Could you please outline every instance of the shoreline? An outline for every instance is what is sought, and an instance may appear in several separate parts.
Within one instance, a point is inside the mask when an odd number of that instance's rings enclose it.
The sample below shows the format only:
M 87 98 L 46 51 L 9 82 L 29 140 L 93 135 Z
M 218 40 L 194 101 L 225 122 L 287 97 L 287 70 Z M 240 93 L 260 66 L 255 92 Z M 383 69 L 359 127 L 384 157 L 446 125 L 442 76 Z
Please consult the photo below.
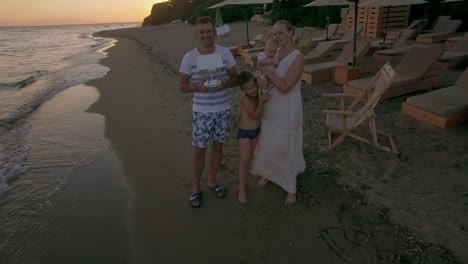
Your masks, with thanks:
M 151 28 L 125 29 L 103 33 L 119 40 L 101 63 L 111 69 L 105 77 L 85 83 L 99 90 L 100 98 L 85 112 L 98 113 L 105 118 L 105 136 L 111 143 L 110 148 L 95 162 L 72 173 L 69 184 L 53 198 L 50 214 L 44 216 L 49 225 L 57 227 L 45 253 L 44 260 L 79 263 L 101 263 L 111 260 L 124 263 L 153 263 L 157 261 L 170 263 L 207 262 L 222 259 L 224 263 L 305 263 L 311 261 L 321 263 L 349 261 L 387 263 L 393 261 L 433 263 L 454 263 L 466 261 L 463 249 L 467 238 L 466 233 L 456 231 L 455 221 L 463 221 L 466 214 L 463 195 L 466 179 L 461 176 L 468 166 L 464 159 L 468 146 L 462 141 L 467 129 L 466 124 L 449 131 L 434 128 L 399 114 L 398 104 L 403 98 L 384 102 L 377 109 L 379 128 L 387 130 L 391 128 L 404 155 L 397 157 L 348 139 L 339 149 L 331 152 L 324 151 L 326 140 L 321 111 L 335 104 L 321 98 L 323 92 L 335 92 L 340 89 L 329 82 L 312 86 L 303 84 L 304 120 L 304 152 L 307 163 L 306 171 L 298 177 L 298 204 L 292 207 L 283 207 L 284 193 L 280 188 L 272 184 L 261 190 L 256 189 L 252 176 L 248 180 L 249 205 L 239 206 L 234 190 L 237 183 L 238 153 L 237 142 L 233 135 L 225 148 L 225 155 L 219 177 L 220 183 L 227 185 L 228 197 L 222 201 L 206 189 L 207 173 L 202 177 L 203 207 L 195 210 L 189 207 L 187 200 L 190 192 L 191 126 L 190 94 L 181 94 L 178 90 L 178 64 L 184 53 L 195 46 L 192 27 L 178 24 Z M 231 24 L 232 35 L 217 38 L 221 44 L 245 38 L 242 23 Z M 239 90 L 231 90 L 233 111 L 237 110 Z M 451 168 L 449 183 L 437 174 L 445 168 Z M 448 197 L 452 202 L 445 211 L 438 211 L 439 218 L 434 219 L 434 210 L 447 206 Z M 268 26 L 253 27 L 252 32 L 263 32 Z M 436 154 L 441 164 L 429 164 Z M 231 124 L 234 132 L 237 122 L 235 114 Z M 428 135 L 430 144 L 421 138 L 420 134 Z M 446 188 L 445 197 L 435 187 Z M 158 31 L 163 38 L 154 38 Z M 237 57 L 238 67 L 244 67 Z M 449 223 L 446 212 L 451 212 Z

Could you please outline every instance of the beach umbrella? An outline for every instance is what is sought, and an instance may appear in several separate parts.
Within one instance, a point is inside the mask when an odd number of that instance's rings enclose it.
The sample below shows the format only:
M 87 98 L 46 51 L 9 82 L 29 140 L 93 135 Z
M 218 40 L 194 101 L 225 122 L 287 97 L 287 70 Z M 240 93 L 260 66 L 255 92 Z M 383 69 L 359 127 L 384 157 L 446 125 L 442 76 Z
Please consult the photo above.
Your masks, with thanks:
M 248 24 L 247 9 L 247 5 L 258 4 L 268 4 L 273 3 L 273 0 L 226 0 L 221 2 L 207 8 L 208 9 L 218 8 L 230 5 L 240 5 L 244 7 L 245 20 L 246 30 L 247 42 L 247 46 L 249 43 L 249 31 Z
M 464 1 L 462 0 L 446 0 L 441 2 L 442 3 L 448 3 L 455 2 Z
M 308 4 L 304 5 L 304 7 L 308 7 L 325 6 L 327 7 L 326 26 L 326 40 L 328 40 L 328 35 L 329 15 L 329 9 L 328 11 L 329 6 L 334 6 L 351 5 L 352 3 L 345 0 L 315 0 L 315 1 Z
M 393 6 L 401 6 L 408 5 L 423 4 L 427 3 L 426 1 L 422 0 L 370 0 L 366 2 L 360 5 L 360 6 L 364 7 L 379 6 L 383 6 L 387 7 L 387 14 L 386 21 L 385 32 L 383 40 L 383 44 L 385 44 L 385 41 L 387 33 L 388 27 L 389 17 L 390 7 Z

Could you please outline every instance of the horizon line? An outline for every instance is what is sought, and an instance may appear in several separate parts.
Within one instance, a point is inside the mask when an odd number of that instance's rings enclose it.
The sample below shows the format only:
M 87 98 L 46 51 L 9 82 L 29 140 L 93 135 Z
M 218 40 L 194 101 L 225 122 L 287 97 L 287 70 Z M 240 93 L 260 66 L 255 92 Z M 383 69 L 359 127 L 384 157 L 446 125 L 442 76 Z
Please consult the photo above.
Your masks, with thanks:
M 37 27 L 56 26 L 69 26 L 88 25 L 93 25 L 112 24 L 130 24 L 137 23 L 141 24 L 144 22 L 140 21 L 136 21 L 130 22 L 132 21 L 129 21 L 125 22 L 86 22 L 82 23 L 62 24 L 52 24 L 32 25 L 0 25 L 0 27 Z

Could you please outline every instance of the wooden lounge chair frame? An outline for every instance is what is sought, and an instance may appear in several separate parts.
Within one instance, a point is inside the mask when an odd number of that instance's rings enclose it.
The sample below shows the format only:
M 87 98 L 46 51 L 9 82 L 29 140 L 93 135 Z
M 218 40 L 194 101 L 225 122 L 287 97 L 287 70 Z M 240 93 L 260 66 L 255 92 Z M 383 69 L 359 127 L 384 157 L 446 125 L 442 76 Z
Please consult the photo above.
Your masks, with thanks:
M 333 150 L 348 137 L 351 137 L 380 149 L 391 153 L 398 154 L 398 151 L 392 135 L 378 129 L 376 125 L 374 109 L 380 100 L 380 98 L 390 86 L 393 79 L 397 75 L 389 63 L 386 63 L 371 80 L 368 85 L 354 100 L 346 109 L 345 106 L 345 98 L 354 96 L 345 93 L 337 94 L 325 94 L 324 97 L 332 97 L 340 99 L 340 110 L 325 110 L 323 111 L 326 116 L 326 125 L 328 128 L 328 145 L 329 150 Z M 370 132 L 371 140 L 353 132 L 359 127 L 364 127 Z M 390 146 L 385 146 L 380 144 L 379 136 L 387 137 Z M 374 88 L 372 93 L 362 107 L 360 105 L 363 101 L 364 97 L 371 88 Z M 333 134 L 337 132 L 341 134 L 334 139 Z
M 468 119 L 468 104 L 461 108 L 454 102 L 465 99 L 468 92 L 468 67 L 460 76 L 454 85 L 423 94 L 408 98 L 402 105 L 401 112 L 405 114 L 427 123 L 432 124 L 441 128 L 446 128 L 453 127 L 462 123 Z M 426 103 L 429 107 L 425 107 L 414 102 L 419 98 L 430 98 Z M 460 93 L 461 89 L 467 91 L 461 94 Z M 441 109 L 447 110 L 441 112 Z

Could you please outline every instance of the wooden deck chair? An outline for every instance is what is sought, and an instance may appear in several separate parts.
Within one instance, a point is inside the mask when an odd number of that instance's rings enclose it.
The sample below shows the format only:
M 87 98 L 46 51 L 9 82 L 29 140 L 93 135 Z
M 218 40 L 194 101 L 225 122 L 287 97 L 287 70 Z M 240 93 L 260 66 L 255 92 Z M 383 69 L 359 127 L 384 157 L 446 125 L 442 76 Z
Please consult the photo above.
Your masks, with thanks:
M 437 28 L 437 31 L 434 30 L 434 32 L 425 34 L 421 34 L 416 37 L 416 42 L 427 43 L 433 43 L 445 41 L 448 38 L 453 36 L 456 31 L 460 26 L 463 22 L 460 20 L 446 20 L 448 21 L 444 21 L 440 22 L 441 26 Z
M 392 83 L 391 87 L 383 94 L 381 99 L 383 100 L 403 95 L 433 87 L 439 87 L 442 83 L 442 78 L 440 75 L 432 74 L 428 74 L 429 70 L 442 54 L 442 50 L 437 47 L 413 47 L 405 55 L 395 69 L 398 76 Z M 366 88 L 372 77 L 368 77 L 349 81 L 343 86 L 343 92 L 358 95 Z
M 434 64 L 434 68 L 447 70 L 455 67 L 468 66 L 468 33 L 466 33 L 462 38 L 454 47 L 449 50 L 444 52 L 437 62 Z
M 371 80 L 366 87 L 354 100 L 346 109 L 345 106 L 345 98 L 354 96 L 346 93 L 338 94 L 325 94 L 326 97 L 334 97 L 340 99 L 340 110 L 325 110 L 323 111 L 326 116 L 326 125 L 328 129 L 328 143 L 330 151 L 334 149 L 348 137 L 354 138 L 360 141 L 374 146 L 388 152 L 397 154 L 398 151 L 393 139 L 393 136 L 378 129 L 377 129 L 375 117 L 376 117 L 374 109 L 379 102 L 381 97 L 390 86 L 397 75 L 388 62 L 386 63 Z M 382 145 L 379 136 L 383 136 L 387 138 L 389 142 L 389 146 Z M 358 133 L 360 128 L 364 128 L 367 135 L 370 131 L 370 139 Z M 374 91 L 363 104 L 363 98 L 372 87 Z M 335 133 L 339 133 L 339 137 L 333 138 Z
M 391 40 L 396 40 L 400 39 L 401 34 L 406 30 L 415 30 L 410 32 L 412 33 L 406 37 L 410 39 L 414 38 L 419 34 L 423 32 L 423 29 L 425 25 L 426 25 L 428 20 L 426 19 L 420 19 L 418 20 L 413 20 L 411 24 L 405 29 L 395 30 L 389 31 L 386 36 L 386 39 Z
M 453 86 L 451 86 L 408 98 L 402 105 L 401 112 L 417 119 L 437 126 L 443 128 L 452 127 L 465 122 L 468 118 L 468 67 L 461 75 Z
M 314 64 L 308 64 L 304 65 L 302 74 L 301 79 L 309 84 L 324 81 L 329 79 L 332 77 L 333 67 L 347 65 L 352 62 L 353 58 L 353 43 L 349 42 L 343 49 L 339 56 L 333 61 Z M 370 45 L 369 41 L 356 41 L 356 62 L 359 63 L 369 49 Z M 365 72 L 366 71 L 365 66 L 367 65 L 359 65 L 363 67 L 361 70 Z

